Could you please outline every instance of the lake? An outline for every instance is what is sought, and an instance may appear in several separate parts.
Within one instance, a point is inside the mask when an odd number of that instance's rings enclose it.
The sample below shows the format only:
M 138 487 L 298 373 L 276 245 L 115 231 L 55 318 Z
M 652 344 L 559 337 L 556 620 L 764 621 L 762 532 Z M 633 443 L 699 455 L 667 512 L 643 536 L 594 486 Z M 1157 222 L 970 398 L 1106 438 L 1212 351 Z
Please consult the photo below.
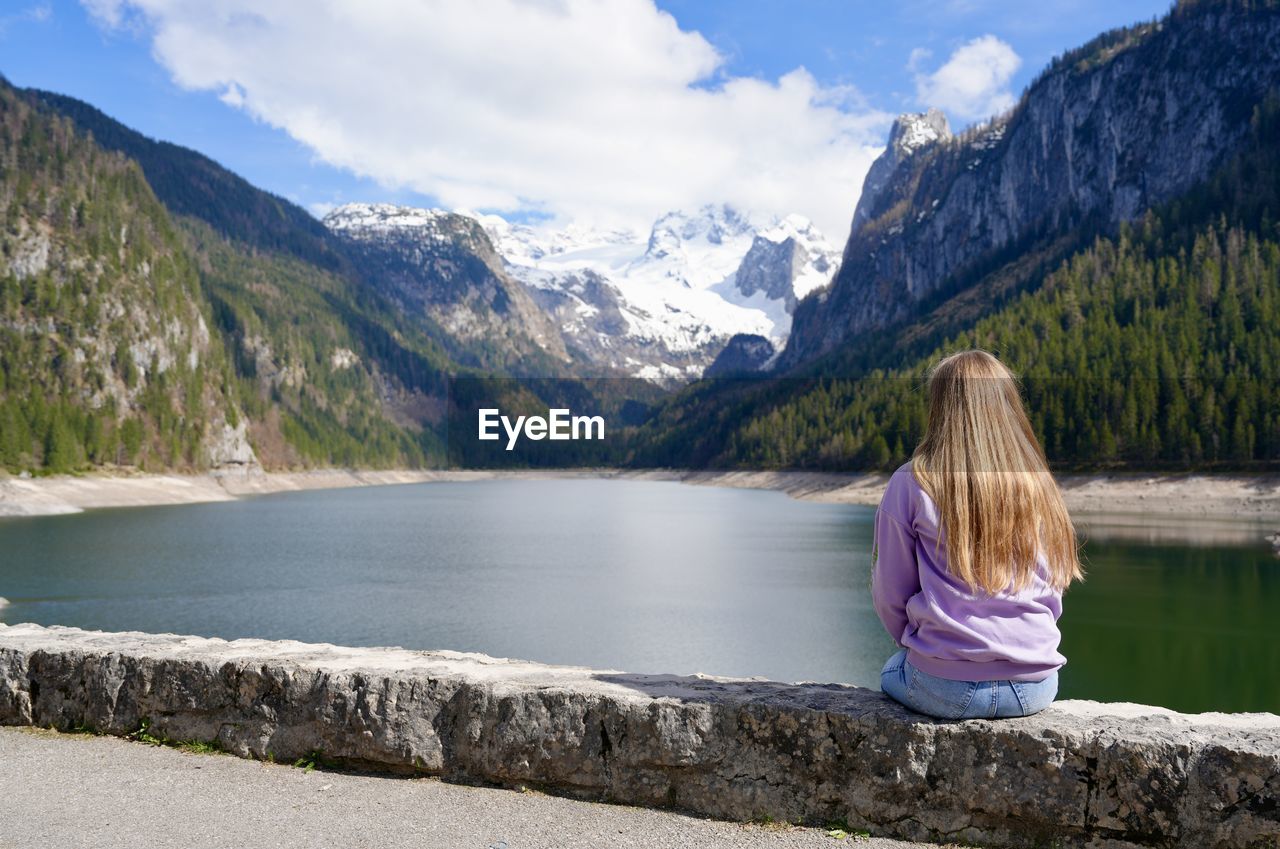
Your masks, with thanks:
M 278 494 L 224 503 L 90 511 L 79 515 L 0 520 L 0 595 L 9 599 L 0 620 L 91 628 L 463 650 L 539 661 L 627 670 L 845 682 L 878 687 L 880 665 L 894 648 L 873 613 L 869 592 L 873 508 L 799 502 L 780 493 L 655 482 L 581 479 L 527 479 L 440 483 Z M 1071 588 L 1064 603 L 1062 697 L 1142 702 L 1186 710 L 1280 710 L 1280 648 L 1275 637 L 1280 604 L 1280 563 L 1252 526 L 1217 526 L 1188 542 L 1185 523 L 1163 524 L 1135 517 L 1131 522 L 1087 528 L 1088 581 Z

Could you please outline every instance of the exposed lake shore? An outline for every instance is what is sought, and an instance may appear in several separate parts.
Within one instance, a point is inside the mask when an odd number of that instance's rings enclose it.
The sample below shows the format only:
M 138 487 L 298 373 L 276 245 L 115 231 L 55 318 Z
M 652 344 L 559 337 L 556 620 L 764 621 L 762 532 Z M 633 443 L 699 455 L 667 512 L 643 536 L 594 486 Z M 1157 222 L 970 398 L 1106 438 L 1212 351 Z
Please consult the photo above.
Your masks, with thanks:
M 775 490 L 801 500 L 875 506 L 888 478 L 883 474 L 785 472 L 582 469 L 578 470 L 395 470 L 387 471 L 319 470 L 296 472 L 218 472 L 203 474 L 97 474 L 36 477 L 0 476 L 0 517 L 61 514 L 100 508 L 214 502 L 277 492 L 431 482 L 453 482 L 491 479 L 602 478 L 673 481 L 696 485 Z M 1204 520 L 1280 524 L 1280 476 L 1121 474 L 1066 475 L 1059 479 L 1069 508 L 1090 523 L 1110 516 L 1192 517 Z
M 1063 475 L 1057 478 L 1070 511 L 1083 514 L 1138 513 L 1229 518 L 1280 518 L 1280 476 L 1208 475 L 1137 473 Z M 797 472 L 618 472 L 621 477 L 671 479 L 693 484 L 779 490 L 797 499 L 831 503 L 877 505 L 888 477 L 880 473 L 860 474 Z
M 1067 505 L 1084 539 L 1120 539 L 1207 544 L 1254 544 L 1266 537 L 1280 554 L 1280 476 L 1129 473 L 1063 475 L 1058 479 Z M 625 478 L 677 480 L 688 484 L 778 490 L 796 499 L 816 502 L 873 506 L 879 503 L 888 475 L 797 472 L 615 472 Z

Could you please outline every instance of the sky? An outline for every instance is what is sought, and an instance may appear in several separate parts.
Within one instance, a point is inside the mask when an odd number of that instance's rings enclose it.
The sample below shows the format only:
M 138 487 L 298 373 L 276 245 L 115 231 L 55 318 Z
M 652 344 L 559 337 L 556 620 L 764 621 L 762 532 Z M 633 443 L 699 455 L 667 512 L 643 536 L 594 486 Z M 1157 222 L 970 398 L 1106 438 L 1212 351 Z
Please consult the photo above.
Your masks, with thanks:
M 1007 109 L 1051 58 L 1112 27 L 1153 19 L 1167 12 L 1169 0 L 900 0 L 894 4 L 861 0 L 334 0 L 0 0 L 0 73 L 16 85 L 69 93 L 149 136 L 195 148 L 251 181 L 320 215 L 342 202 L 371 201 L 493 212 L 517 221 L 557 226 L 567 222 L 646 229 L 663 212 L 721 202 L 764 215 L 802 214 L 813 220 L 836 244 L 844 239 L 867 167 L 883 147 L 894 115 L 935 106 L 945 110 L 954 131 Z

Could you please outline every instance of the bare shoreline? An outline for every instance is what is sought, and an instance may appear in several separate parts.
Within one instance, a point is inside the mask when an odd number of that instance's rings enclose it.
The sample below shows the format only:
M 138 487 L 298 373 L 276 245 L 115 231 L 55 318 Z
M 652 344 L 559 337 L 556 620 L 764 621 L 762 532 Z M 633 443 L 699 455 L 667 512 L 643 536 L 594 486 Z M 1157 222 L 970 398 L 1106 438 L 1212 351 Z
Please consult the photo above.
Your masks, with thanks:
M 277 492 L 433 482 L 452 482 L 497 479 L 594 478 L 682 482 L 693 485 L 774 490 L 805 501 L 876 506 L 888 476 L 881 474 L 745 471 L 620 470 L 607 468 L 568 470 L 394 470 L 388 471 L 322 470 L 298 472 L 216 472 L 204 474 L 97 474 L 35 478 L 0 476 L 0 517 L 64 514 L 98 508 L 215 502 Z M 1261 529 L 1280 530 L 1280 476 L 1099 474 L 1062 476 L 1059 480 L 1070 511 L 1086 526 L 1109 526 L 1198 523 L 1206 525 L 1247 526 L 1252 537 Z

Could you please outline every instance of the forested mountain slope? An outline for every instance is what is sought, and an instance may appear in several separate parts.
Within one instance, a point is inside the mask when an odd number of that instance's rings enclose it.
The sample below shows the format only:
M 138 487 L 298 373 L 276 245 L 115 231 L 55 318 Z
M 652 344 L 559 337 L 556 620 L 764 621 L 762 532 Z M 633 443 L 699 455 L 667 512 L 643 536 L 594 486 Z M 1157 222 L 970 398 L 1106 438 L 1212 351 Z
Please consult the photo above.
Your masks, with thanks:
M 447 376 L 454 368 L 438 346 L 383 302 L 346 278 L 286 254 L 253 251 L 214 232 L 206 223 L 188 218 L 180 222 L 196 259 L 213 318 L 231 360 L 236 400 L 250 421 L 248 435 L 263 464 L 270 467 L 323 466 L 417 466 L 442 459 L 441 429 Z
M 91 135 L 100 148 L 119 152 L 138 163 L 155 193 L 173 215 L 200 218 L 228 238 L 257 249 L 286 253 L 331 271 L 348 264 L 322 224 L 297 205 L 262 190 L 202 154 L 176 144 L 153 140 L 113 119 L 91 105 L 65 95 L 32 89 L 22 92 L 31 102 L 70 119 L 83 133 Z
M 0 84 L 0 207 L 4 215 L 0 239 L 0 466 L 64 471 L 90 464 L 112 463 L 185 468 L 249 459 L 231 386 L 232 374 L 202 294 L 198 273 L 181 235 L 134 163 L 119 154 L 105 152 L 79 134 L 71 122 L 34 109 L 6 85 Z

